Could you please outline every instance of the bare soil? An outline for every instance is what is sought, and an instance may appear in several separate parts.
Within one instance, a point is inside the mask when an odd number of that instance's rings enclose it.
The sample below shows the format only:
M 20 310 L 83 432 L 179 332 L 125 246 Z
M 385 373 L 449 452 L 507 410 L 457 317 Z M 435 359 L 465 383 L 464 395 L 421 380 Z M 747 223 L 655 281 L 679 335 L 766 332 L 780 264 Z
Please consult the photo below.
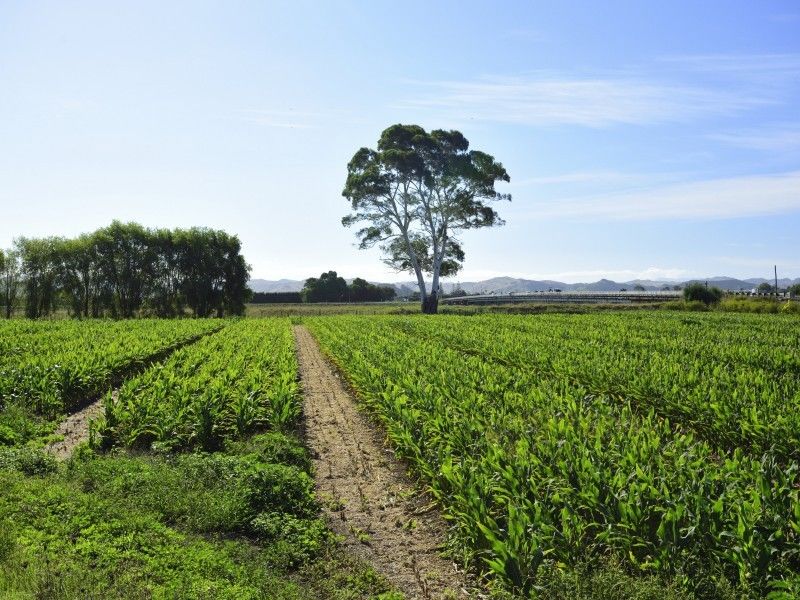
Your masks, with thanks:
M 304 397 L 305 428 L 306 440 L 314 458 L 317 493 L 325 505 L 326 516 L 332 529 L 344 538 L 347 551 L 368 562 L 410 599 L 467 598 L 478 597 L 474 587 L 453 563 L 440 555 L 446 532 L 445 522 L 426 497 L 407 476 L 404 468 L 384 442 L 384 436 L 357 408 L 355 400 L 337 371 L 322 354 L 317 342 L 304 326 L 295 326 L 294 330 Z
M 78 445 L 89 440 L 90 423 L 101 416 L 103 412 L 103 401 L 99 399 L 70 415 L 62 422 L 54 433 L 59 436 L 63 436 L 63 439 L 49 444 L 44 449 L 59 460 L 67 460 Z M 112 393 L 117 394 L 116 390 Z

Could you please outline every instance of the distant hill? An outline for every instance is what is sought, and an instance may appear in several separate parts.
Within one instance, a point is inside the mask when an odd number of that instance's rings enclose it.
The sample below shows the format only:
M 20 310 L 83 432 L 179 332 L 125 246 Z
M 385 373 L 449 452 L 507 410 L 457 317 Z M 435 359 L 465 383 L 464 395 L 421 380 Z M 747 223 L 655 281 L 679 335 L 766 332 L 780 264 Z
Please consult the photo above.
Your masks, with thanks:
M 303 287 L 304 281 L 284 279 L 273 281 L 261 279 L 251 279 L 249 282 L 249 287 L 255 292 L 273 293 L 284 292 L 299 292 Z
M 533 292 L 559 289 L 563 291 L 619 291 L 623 289 L 632 290 L 637 284 L 649 291 L 656 291 L 676 285 L 683 287 L 692 282 L 708 283 L 728 291 L 749 290 L 765 282 L 773 284 L 772 280 L 761 278 L 738 279 L 725 276 L 715 276 L 678 282 L 674 281 L 636 280 L 621 282 L 604 279 L 590 283 L 575 283 L 571 284 L 552 280 L 531 280 L 520 278 L 498 277 L 476 282 L 443 283 L 444 293 L 449 293 L 458 287 L 469 294 L 491 293 L 500 294 Z M 273 281 L 261 279 L 251 279 L 249 285 L 255 292 L 296 292 L 302 289 L 304 281 L 284 279 Z M 415 282 L 388 283 L 371 282 L 376 284 L 394 286 L 399 297 L 406 297 L 418 290 Z M 779 287 L 784 287 L 800 283 L 800 278 L 793 279 L 783 278 L 778 280 Z

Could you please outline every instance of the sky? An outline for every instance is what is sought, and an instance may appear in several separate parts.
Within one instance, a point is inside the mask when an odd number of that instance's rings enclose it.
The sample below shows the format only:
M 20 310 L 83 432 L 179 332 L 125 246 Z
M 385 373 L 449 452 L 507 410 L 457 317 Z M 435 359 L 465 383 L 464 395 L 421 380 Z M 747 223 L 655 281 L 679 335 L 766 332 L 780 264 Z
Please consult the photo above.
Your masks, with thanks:
M 490 153 L 504 164 L 512 180 L 497 187 L 513 199 L 495 206 L 507 225 L 465 233 L 466 262 L 454 281 L 473 281 L 501 275 L 572 282 L 612 278 L 684 279 L 710 276 L 769 277 L 776 263 L 780 277 L 800 277 L 800 3 L 795 1 L 549 2 L 390 1 L 184 2 L 49 2 L 0 0 L 0 247 L 9 247 L 15 237 L 72 236 L 107 225 L 114 219 L 158 227 L 208 226 L 239 235 L 254 279 L 303 279 L 330 270 L 375 281 L 409 281 L 381 264 L 378 250 L 358 251 L 353 232 L 340 225 L 349 203 L 341 195 L 349 159 L 362 146 L 374 147 L 383 129 L 396 122 L 462 131 L 474 148 Z

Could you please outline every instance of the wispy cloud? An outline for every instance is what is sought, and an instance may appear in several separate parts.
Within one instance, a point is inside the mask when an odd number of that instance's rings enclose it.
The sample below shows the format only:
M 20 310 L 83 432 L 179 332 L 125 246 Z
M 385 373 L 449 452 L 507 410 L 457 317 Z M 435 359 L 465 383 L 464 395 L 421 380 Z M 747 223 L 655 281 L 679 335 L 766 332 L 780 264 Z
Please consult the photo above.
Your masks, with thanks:
M 800 149 L 800 124 L 780 125 L 768 126 L 756 129 L 747 129 L 710 135 L 709 138 L 740 147 L 773 152 Z
M 303 129 L 308 129 L 314 127 L 314 122 L 324 117 L 321 113 L 287 110 L 271 110 L 247 109 L 239 111 L 239 119 L 246 121 L 265 127 L 278 128 Z
M 668 185 L 639 191 L 568 198 L 541 204 L 529 216 L 533 218 L 603 218 L 614 220 L 703 219 L 721 219 L 795 213 L 800 212 L 800 170 L 781 174 L 745 176 Z
M 488 76 L 464 80 L 420 81 L 406 82 L 413 91 L 397 108 L 423 112 L 461 122 L 483 121 L 532 125 L 571 125 L 602 127 L 624 124 L 639 125 L 688 121 L 707 116 L 728 116 L 759 107 L 787 103 L 787 91 L 795 88 L 800 74 L 800 53 L 777 54 L 717 54 L 662 57 L 653 63 L 636 65 L 620 71 L 579 73 L 541 71 L 513 76 Z
M 639 125 L 687 120 L 706 115 L 730 114 L 773 102 L 765 96 L 693 86 L 656 82 L 634 77 L 600 77 L 572 78 L 535 74 L 522 77 L 487 77 L 470 81 L 415 82 L 420 94 L 401 103 L 400 108 L 439 112 L 451 119 L 488 121 L 530 125 L 572 125 L 599 127 L 623 124 Z
M 670 63 L 683 69 L 699 72 L 721 74 L 725 73 L 752 76 L 762 76 L 766 74 L 776 74 L 786 78 L 800 73 L 800 54 L 794 53 L 761 53 L 759 54 L 713 54 L 689 55 L 662 57 L 661 62 Z
M 657 175 L 638 173 L 630 173 L 617 171 L 587 170 L 530 177 L 515 181 L 514 186 L 543 185 L 577 184 L 608 185 L 653 183 L 654 178 L 673 178 L 673 175 Z

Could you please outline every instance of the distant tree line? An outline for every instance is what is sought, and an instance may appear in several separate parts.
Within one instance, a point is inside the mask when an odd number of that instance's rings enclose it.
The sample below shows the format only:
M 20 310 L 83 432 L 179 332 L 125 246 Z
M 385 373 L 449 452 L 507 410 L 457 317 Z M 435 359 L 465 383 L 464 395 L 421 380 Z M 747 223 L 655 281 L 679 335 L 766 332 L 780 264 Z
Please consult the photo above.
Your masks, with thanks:
M 0 301 L 4 301 L 7 317 L 17 303 L 23 302 L 25 315 L 30 318 L 46 316 L 62 306 L 77 318 L 99 317 L 128 318 L 143 314 L 162 317 L 180 316 L 188 311 L 196 317 L 242 315 L 248 296 L 249 268 L 241 254 L 241 244 L 238 238 L 223 231 L 204 228 L 178 229 L 149 229 L 138 224 L 115 221 L 109 226 L 73 239 L 58 237 L 16 239 L 12 250 L 2 253 L 0 264 Z
M 330 271 L 317 278 L 311 278 L 307 279 L 300 294 L 303 302 L 377 302 L 395 299 L 396 292 L 394 286 L 380 286 L 372 284 L 361 278 L 355 278 L 349 286 L 345 279 L 341 277 L 334 271 Z

